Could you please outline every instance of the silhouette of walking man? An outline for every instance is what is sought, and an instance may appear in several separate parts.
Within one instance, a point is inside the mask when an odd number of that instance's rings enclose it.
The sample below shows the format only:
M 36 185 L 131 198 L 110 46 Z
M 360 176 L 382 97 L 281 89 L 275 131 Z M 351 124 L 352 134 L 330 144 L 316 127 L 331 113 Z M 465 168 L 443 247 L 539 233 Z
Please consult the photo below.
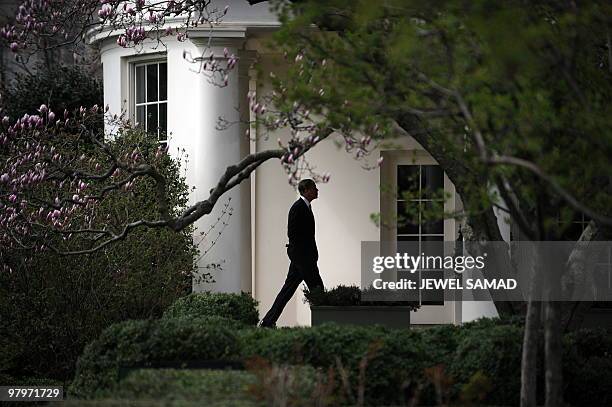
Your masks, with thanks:
M 266 327 L 275 327 L 278 319 L 287 303 L 291 298 L 302 281 L 305 281 L 310 291 L 318 287 L 324 287 L 317 265 L 318 257 L 318 252 L 315 239 L 315 222 L 311 207 L 311 202 L 318 197 L 318 190 L 315 183 L 312 179 L 304 179 L 298 183 L 298 190 L 301 196 L 290 208 L 288 216 L 288 233 L 289 243 L 286 247 L 288 256 L 290 260 L 290 267 L 284 284 L 277 296 L 271 308 L 262 320 L 259 326 Z

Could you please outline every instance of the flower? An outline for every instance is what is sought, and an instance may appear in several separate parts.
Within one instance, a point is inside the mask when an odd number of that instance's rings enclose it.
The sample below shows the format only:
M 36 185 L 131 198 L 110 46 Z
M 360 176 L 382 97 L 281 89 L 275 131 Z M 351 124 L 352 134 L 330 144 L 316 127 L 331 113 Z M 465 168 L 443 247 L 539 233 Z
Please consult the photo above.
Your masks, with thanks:
M 98 12 L 99 17 L 104 18 L 108 17 L 108 16 L 112 15 L 113 11 L 113 7 L 108 4 L 104 4 L 100 10 Z

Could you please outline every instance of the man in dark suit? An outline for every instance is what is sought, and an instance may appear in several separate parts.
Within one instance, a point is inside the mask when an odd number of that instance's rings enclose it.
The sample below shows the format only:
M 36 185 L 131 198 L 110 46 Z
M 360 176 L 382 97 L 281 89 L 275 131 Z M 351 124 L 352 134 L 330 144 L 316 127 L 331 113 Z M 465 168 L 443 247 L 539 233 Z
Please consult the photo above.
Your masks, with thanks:
M 276 298 L 271 308 L 262 320 L 259 326 L 266 327 L 274 327 L 286 304 L 291 298 L 302 281 L 305 281 L 310 291 L 317 287 L 324 287 L 317 265 L 318 257 L 318 252 L 315 239 L 315 222 L 311 207 L 311 202 L 318 197 L 318 190 L 315 183 L 312 179 L 304 179 L 297 185 L 301 197 L 291 206 L 288 217 L 288 233 L 289 243 L 286 247 L 290 262 L 289 270 L 284 284 Z

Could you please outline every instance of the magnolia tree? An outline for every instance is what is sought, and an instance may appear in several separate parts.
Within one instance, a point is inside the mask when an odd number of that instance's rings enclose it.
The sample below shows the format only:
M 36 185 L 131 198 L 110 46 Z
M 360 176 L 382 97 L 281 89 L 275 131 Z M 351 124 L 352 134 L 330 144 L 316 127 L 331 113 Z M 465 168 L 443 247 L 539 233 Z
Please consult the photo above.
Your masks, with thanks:
M 287 101 L 286 90 L 281 85 L 277 91 L 259 100 L 249 93 L 249 108 L 257 114 L 259 123 L 265 130 L 264 138 L 279 128 L 291 129 L 289 142 L 278 142 L 278 148 L 250 154 L 238 162 L 230 163 L 207 198 L 180 211 L 168 205 L 167 180 L 159 169 L 159 162 L 167 152 L 162 145 L 154 151 L 137 144 L 107 142 L 121 137 L 132 125 L 124 115 L 109 115 L 108 107 L 82 107 L 75 111 L 55 112 L 52 106 L 41 105 L 37 114 L 14 118 L 4 116 L 1 121 L 0 144 L 0 241 L 1 247 L 32 252 L 47 250 L 65 254 L 85 254 L 97 251 L 111 243 L 125 238 L 131 230 L 141 227 L 164 228 L 180 231 L 211 212 L 223 194 L 240 184 L 261 164 L 272 159 L 279 160 L 288 176 L 288 182 L 293 185 L 306 173 L 320 182 L 328 182 L 330 174 L 317 174 L 305 159 L 305 154 L 335 131 L 343 134 L 347 151 L 354 153 L 357 159 L 365 158 L 373 145 L 372 138 L 385 130 L 371 118 L 362 135 L 340 125 L 334 127 L 333 118 L 321 121 L 327 113 L 319 111 L 315 120 L 308 107 L 298 101 Z M 86 1 L 27 1 L 20 6 L 14 24 L 2 28 L 1 35 L 13 52 L 22 59 L 44 48 L 76 44 L 90 29 L 107 30 L 110 34 L 118 30 L 117 44 L 122 47 L 143 47 L 148 38 L 158 45 L 168 36 L 174 35 L 178 41 L 187 40 L 190 27 L 205 26 L 212 30 L 228 12 L 228 7 L 221 9 L 211 7 L 211 1 L 135 1 L 90 0 Z M 97 213 L 97 207 L 110 193 L 128 192 L 144 179 L 154 180 L 158 216 L 150 219 L 132 219 L 128 213 L 123 217 L 122 222 L 111 224 Z M 198 59 L 183 55 L 188 61 L 200 64 L 201 71 L 217 86 L 227 86 L 229 72 L 236 67 L 238 58 L 224 50 L 225 62 L 218 63 L 209 45 Z M 96 133 L 92 124 L 102 118 L 106 125 L 106 134 Z M 302 57 L 298 55 L 287 63 L 302 65 Z M 63 236 L 58 245 L 51 237 L 58 235 Z M 232 125 L 220 119 L 219 127 Z M 325 89 L 315 89 L 319 94 L 324 95 Z

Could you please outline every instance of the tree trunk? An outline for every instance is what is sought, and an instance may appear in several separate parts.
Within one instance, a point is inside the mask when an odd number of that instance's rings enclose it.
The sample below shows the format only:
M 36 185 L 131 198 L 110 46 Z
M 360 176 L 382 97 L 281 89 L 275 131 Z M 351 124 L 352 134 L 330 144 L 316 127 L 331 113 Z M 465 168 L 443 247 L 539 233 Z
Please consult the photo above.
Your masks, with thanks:
M 555 296 L 561 291 L 561 280 L 567 266 L 566 262 L 567 260 L 558 255 L 550 245 L 543 246 L 541 252 L 545 259 L 541 270 L 542 274 L 547 277 L 542 283 L 542 287 L 545 291 L 544 333 L 545 347 L 545 407 L 559 407 L 563 406 L 562 370 L 562 336 L 563 332 L 561 324 L 561 304 Z M 557 240 L 553 237 L 547 236 L 549 241 Z
M 523 343 L 521 367 L 521 384 L 520 407 L 536 407 L 537 403 L 536 398 L 537 356 L 538 352 L 538 335 L 540 326 L 541 302 L 539 301 L 530 300 L 528 303 L 525 323 Z
M 531 270 L 531 274 L 527 310 L 525 318 L 523 344 L 521 366 L 521 382 L 520 407 L 536 407 L 537 403 L 537 386 L 536 382 L 537 374 L 537 363 L 542 310 L 542 302 L 540 301 L 542 286 L 542 259 L 533 245 L 521 245 L 514 248 L 517 255 L 532 260 L 524 265 Z
M 550 300 L 545 303 L 545 321 L 544 325 L 545 331 L 545 354 L 546 358 L 545 365 L 545 388 L 546 398 L 545 407 L 559 407 L 564 405 L 563 400 L 562 375 L 562 336 L 560 312 L 560 302 Z
M 573 292 L 587 292 L 588 287 L 594 284 L 591 271 L 593 266 L 591 259 L 587 259 L 586 253 L 587 245 L 583 243 L 577 245 L 570 255 L 568 262 L 567 271 L 562 278 L 562 285 L 569 299 Z M 564 332 L 572 331 L 577 329 L 582 325 L 585 315 L 591 309 L 592 301 L 584 301 L 566 302 L 561 304 L 561 322 Z M 601 236 L 602 232 L 601 228 L 593 221 L 590 222 L 581 235 L 578 242 L 588 242 L 598 240 L 603 237 L 605 240 L 605 235 Z

